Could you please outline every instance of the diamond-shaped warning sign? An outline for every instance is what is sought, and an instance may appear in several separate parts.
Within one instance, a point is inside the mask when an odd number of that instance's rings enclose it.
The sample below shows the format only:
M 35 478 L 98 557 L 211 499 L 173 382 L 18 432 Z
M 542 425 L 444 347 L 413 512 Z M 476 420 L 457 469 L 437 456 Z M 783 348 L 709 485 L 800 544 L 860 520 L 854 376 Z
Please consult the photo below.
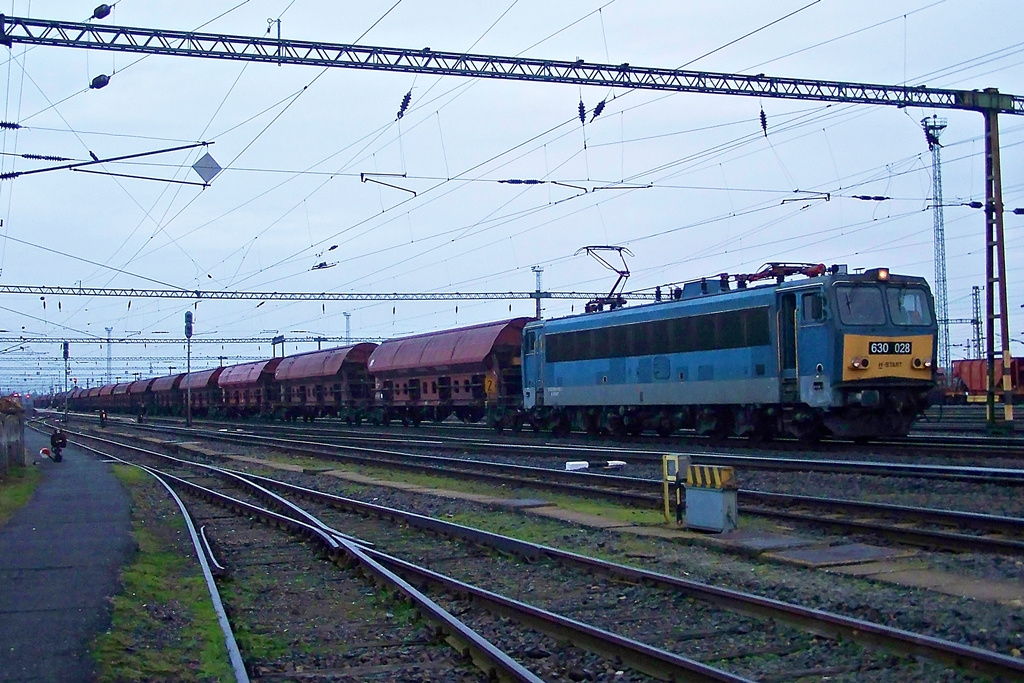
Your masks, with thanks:
M 192 167 L 203 180 L 207 183 L 211 182 L 214 177 L 222 170 L 210 153 L 206 153 L 203 157 L 196 162 Z

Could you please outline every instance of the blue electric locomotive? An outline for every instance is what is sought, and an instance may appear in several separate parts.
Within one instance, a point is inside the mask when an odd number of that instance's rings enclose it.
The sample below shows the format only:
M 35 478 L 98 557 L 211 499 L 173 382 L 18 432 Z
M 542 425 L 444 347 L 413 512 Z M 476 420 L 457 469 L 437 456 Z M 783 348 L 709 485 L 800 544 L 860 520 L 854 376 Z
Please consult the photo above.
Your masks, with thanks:
M 523 421 L 561 433 L 577 427 L 593 432 L 633 433 L 652 428 L 665 436 L 679 428 L 692 428 L 702 434 L 767 438 L 784 433 L 811 440 L 828 435 L 859 440 L 905 435 L 912 423 L 928 405 L 928 394 L 935 385 L 936 324 L 930 290 L 924 278 L 892 275 L 883 267 L 852 275 L 844 266 L 769 264 L 755 275 L 709 278 L 671 290 L 667 299 L 654 304 L 532 322 L 523 330 Z M 806 278 L 789 281 L 785 277 L 800 274 Z

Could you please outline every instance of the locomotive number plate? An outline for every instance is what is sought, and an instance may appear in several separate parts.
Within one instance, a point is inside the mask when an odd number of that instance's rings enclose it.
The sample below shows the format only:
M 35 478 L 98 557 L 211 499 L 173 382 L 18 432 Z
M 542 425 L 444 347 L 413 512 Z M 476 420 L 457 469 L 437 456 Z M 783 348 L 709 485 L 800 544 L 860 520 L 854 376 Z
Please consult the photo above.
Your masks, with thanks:
M 870 341 L 868 347 L 868 353 L 872 355 L 877 355 L 881 354 L 888 355 L 910 355 L 912 352 L 912 343 L 908 341 Z

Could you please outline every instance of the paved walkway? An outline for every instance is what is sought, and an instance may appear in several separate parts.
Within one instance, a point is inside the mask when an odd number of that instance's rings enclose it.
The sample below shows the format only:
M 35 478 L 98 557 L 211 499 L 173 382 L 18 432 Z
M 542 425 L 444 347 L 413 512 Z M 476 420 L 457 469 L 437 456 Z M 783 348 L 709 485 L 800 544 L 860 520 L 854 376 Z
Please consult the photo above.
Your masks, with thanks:
M 110 625 L 110 598 L 118 592 L 118 577 L 122 565 L 128 560 L 134 547 L 130 535 L 130 513 L 128 495 L 112 473 L 110 465 L 71 445 L 64 452 L 64 461 L 58 464 L 37 455 L 49 438 L 31 430 L 25 430 L 30 457 L 43 472 L 43 479 L 29 502 L 0 528 L 0 682 L 66 682 L 89 681 L 93 676 L 93 663 L 87 652 L 92 639 Z

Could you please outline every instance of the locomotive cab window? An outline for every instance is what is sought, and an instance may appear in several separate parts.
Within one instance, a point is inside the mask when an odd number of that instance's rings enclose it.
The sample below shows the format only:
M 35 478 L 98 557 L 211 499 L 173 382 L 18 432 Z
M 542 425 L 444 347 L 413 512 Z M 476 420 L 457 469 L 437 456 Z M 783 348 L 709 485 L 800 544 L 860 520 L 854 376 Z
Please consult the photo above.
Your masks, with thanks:
M 524 353 L 529 354 L 534 353 L 536 346 L 536 332 L 531 330 L 526 333 L 524 339 Z
M 825 318 L 825 308 L 823 295 L 819 292 L 809 292 L 801 294 L 802 321 L 806 323 L 822 322 Z
M 884 304 L 881 290 L 875 286 L 861 286 L 841 285 L 836 288 L 836 293 L 840 320 L 846 325 L 884 325 L 886 321 Z
M 887 296 L 889 311 L 894 324 L 899 325 L 924 325 L 931 324 L 931 317 L 927 295 L 924 290 L 917 288 L 906 288 L 888 287 Z

